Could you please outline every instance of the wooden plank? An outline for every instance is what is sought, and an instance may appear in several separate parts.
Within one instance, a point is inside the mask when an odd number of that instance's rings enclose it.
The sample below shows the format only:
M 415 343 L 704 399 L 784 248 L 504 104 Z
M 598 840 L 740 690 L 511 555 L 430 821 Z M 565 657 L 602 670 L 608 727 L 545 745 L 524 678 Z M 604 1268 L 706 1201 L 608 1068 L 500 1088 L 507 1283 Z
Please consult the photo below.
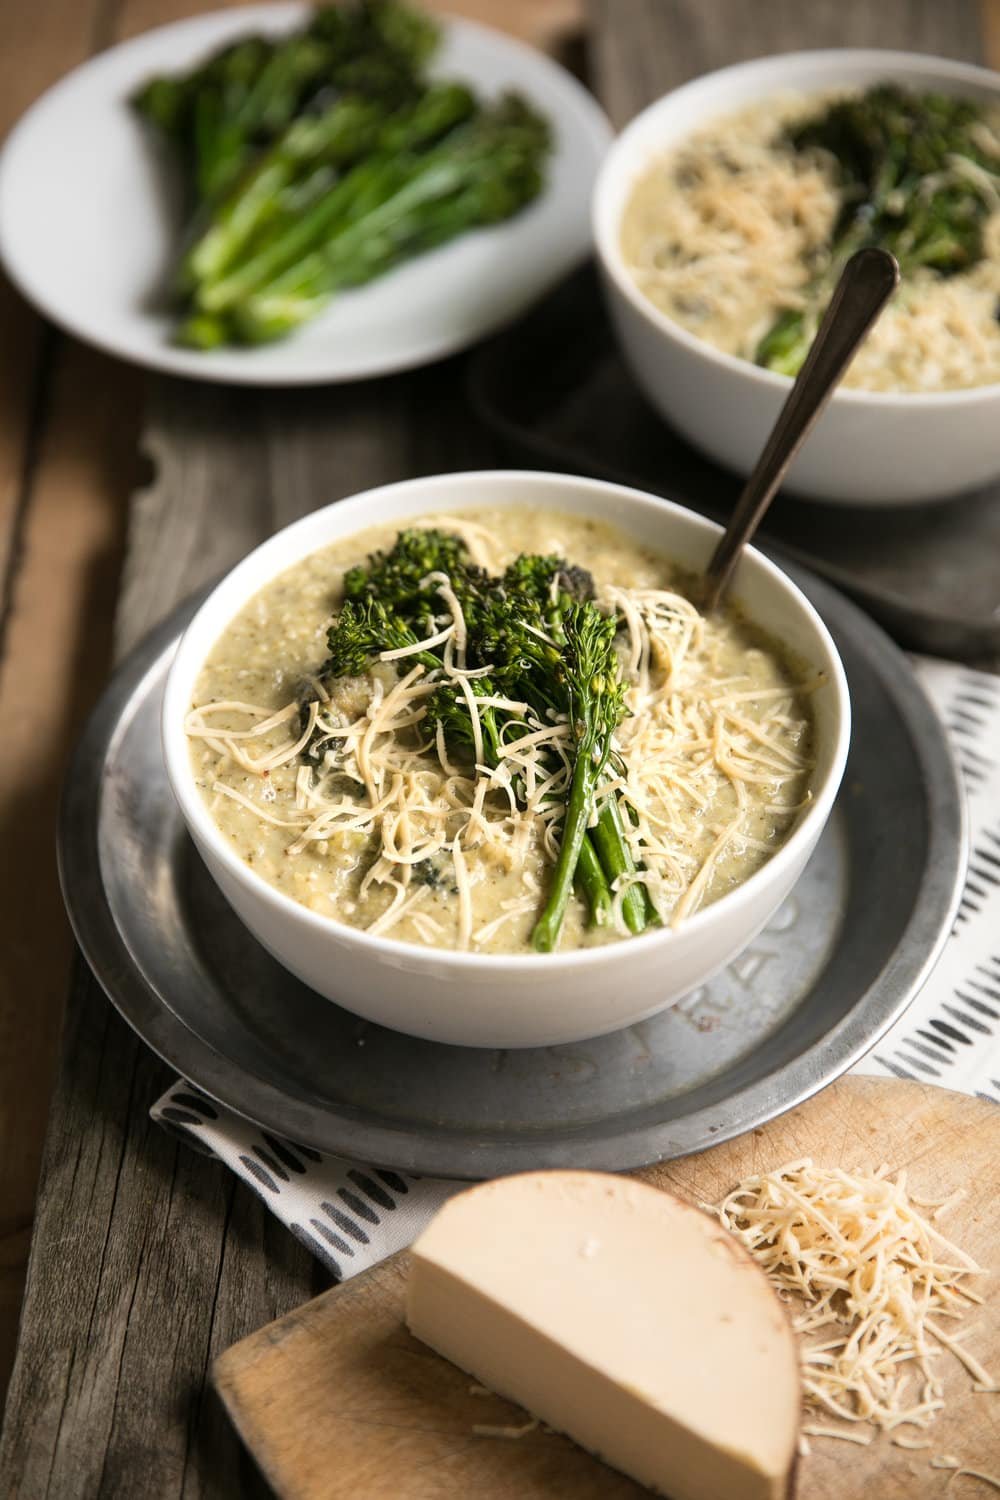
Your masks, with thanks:
M 21 857 L 0 866 L 0 901 L 3 986 L 0 995 L 0 1305 L 0 1347 L 11 1357 L 24 1268 L 26 1230 L 31 1215 L 72 949 L 52 856 L 58 793 L 72 741 L 107 672 L 112 608 L 120 562 L 126 498 L 133 473 L 138 388 L 119 379 L 109 360 L 67 342 L 51 369 L 46 416 L 20 533 L 22 560 L 13 582 L 0 663 L 0 784 L 3 788 L 2 817 L 6 846 L 21 851 Z
M 200 15 L 206 12 L 240 7 L 246 4 L 246 0 L 212 0 L 212 4 L 206 4 L 201 0 L 121 0 L 117 6 L 114 21 L 114 38 L 116 42 L 127 40 L 151 29 Z
M 427 0 L 426 8 L 446 14 L 458 13 L 480 22 L 498 27 L 534 45 L 555 51 L 582 26 L 583 0 L 458 0 Z M 126 0 L 124 11 L 116 26 L 116 37 L 121 38 L 134 35 L 156 26 L 202 13 L 208 8 L 215 10 L 243 4 L 246 0 L 213 0 L 210 8 L 199 0 Z
M 0 134 L 4 134 L 41 93 L 92 53 L 107 45 L 111 36 L 111 9 L 100 0 L 80 0 L 75 4 L 67 4 L 65 0 L 33 0 L 33 4 L 4 6 L 2 20 L 3 44 L 0 56 Z
M 134 437 L 136 376 L 106 361 L 85 363 L 25 305 L 0 272 L 0 569 L 0 720 L 6 727 L 0 746 L 0 825 L 20 854 L 16 879 L 6 866 L 0 877 L 0 1397 L 12 1363 L 33 1202 L 67 978 L 70 941 L 50 857 L 55 800 L 65 754 L 105 670 L 115 583 L 104 562 L 119 554 L 128 481 L 108 485 L 109 455 L 123 451 L 117 437 L 133 421 L 123 450 L 127 452 Z M 39 0 L 31 5 L 4 6 L 0 28 L 0 138 L 39 94 L 107 38 L 107 12 L 102 0 Z M 118 414 L 109 439 L 108 406 Z M 80 650 L 84 628 L 89 650 Z
M 527 1413 L 500 1398 L 474 1394 L 467 1375 L 412 1337 L 403 1326 L 408 1252 L 402 1252 L 253 1335 L 221 1356 L 212 1375 L 238 1428 L 282 1500 L 348 1500 L 357 1495 L 392 1496 L 396 1500 L 447 1500 L 451 1496 L 482 1496 L 492 1500 L 545 1500 L 557 1494 L 580 1500 L 640 1500 L 647 1492 L 556 1433 L 536 1429 L 515 1442 L 476 1437 L 475 1426 L 521 1428 Z M 852 1077 L 760 1129 L 681 1162 L 660 1164 L 636 1175 L 692 1203 L 717 1202 L 744 1177 L 805 1156 L 849 1172 L 869 1162 L 907 1170 L 911 1192 L 941 1202 L 961 1187 L 970 1194 L 943 1226 L 946 1233 L 984 1265 L 995 1252 L 993 1204 L 1000 1189 L 1000 1108 L 932 1085 Z M 941 1471 L 928 1467 L 932 1453 L 956 1454 L 969 1467 L 987 1467 L 1000 1446 L 1000 1414 L 975 1392 L 972 1377 L 955 1360 L 942 1356 L 939 1366 L 946 1406 L 927 1434 L 934 1447 L 917 1455 L 878 1438 L 868 1447 L 816 1438 L 799 1466 L 797 1493 L 805 1500 L 853 1500 L 870 1493 L 880 1500 L 928 1500 L 941 1494 Z M 1000 1361 L 1000 1325 L 974 1313 L 976 1357 L 990 1370 Z M 981 1285 L 995 1312 L 1000 1293 Z
M 591 43 L 592 83 L 615 124 L 620 126 L 663 93 L 693 77 L 724 65 L 772 53 L 809 48 L 860 46 L 906 49 L 974 61 L 984 60 L 981 16 L 977 0 L 952 0 L 945 5 L 908 0 L 868 4 L 829 0 L 768 0 L 767 4 L 740 4 L 733 0 L 715 0 L 702 4 L 695 0 L 585 0 Z
M 147 1105 L 168 1082 L 168 1073 L 113 1013 L 80 963 L 75 979 L 67 1037 L 73 1061 L 62 1102 L 53 1112 L 39 1213 L 49 1232 L 36 1235 L 28 1292 L 27 1328 L 9 1401 L 0 1492 L 15 1498 L 186 1495 L 260 1492 L 240 1479 L 238 1489 L 228 1490 L 226 1476 L 240 1475 L 240 1456 L 231 1441 L 202 1452 L 203 1434 L 211 1431 L 199 1376 L 205 1361 L 268 1311 L 278 1313 L 300 1298 L 306 1285 L 323 1286 L 310 1259 L 251 1195 L 241 1192 L 222 1167 L 181 1146 L 148 1120 Z M 42 1286 L 49 1315 L 32 1315 L 33 1288 Z
M 0 271 L 0 326 L 5 330 L 0 346 L 0 589 L 0 644 L 2 640 L 2 615 L 7 611 L 18 524 L 25 511 L 30 487 L 32 460 L 30 436 L 42 414 L 39 382 L 40 322 L 14 291 Z M 38 0 L 38 4 L 5 6 L 0 33 L 0 141 L 39 94 L 106 41 L 106 23 L 102 1 Z
M 469 19 L 498 27 L 541 49 L 558 54 L 563 53 L 578 38 L 583 26 L 583 0 L 505 0 L 501 5 L 495 0 L 463 0 L 459 6 L 448 0 L 426 0 L 428 9 L 446 14 L 460 12 Z
M 983 38 L 984 61 L 993 69 L 1000 70 L 1000 0 L 980 0 L 981 18 L 981 26 Z
M 308 512 L 357 490 L 424 473 L 483 466 L 492 460 L 493 450 L 464 409 L 461 362 L 454 360 L 422 372 L 418 383 L 405 377 L 311 391 L 248 392 L 162 380 L 152 390 L 143 447 L 158 470 L 155 482 L 135 499 L 117 628 L 117 649 L 121 653 L 150 628 L 182 596 L 217 575 L 269 533 Z M 463 410 L 462 421 L 454 423 L 455 411 Z
M 0 348 L 0 639 L 2 643 L 3 618 L 9 608 L 19 525 L 30 480 L 29 435 L 32 429 L 32 415 L 40 396 L 38 367 L 40 354 L 37 319 L 0 272 L 0 324 L 6 332 Z

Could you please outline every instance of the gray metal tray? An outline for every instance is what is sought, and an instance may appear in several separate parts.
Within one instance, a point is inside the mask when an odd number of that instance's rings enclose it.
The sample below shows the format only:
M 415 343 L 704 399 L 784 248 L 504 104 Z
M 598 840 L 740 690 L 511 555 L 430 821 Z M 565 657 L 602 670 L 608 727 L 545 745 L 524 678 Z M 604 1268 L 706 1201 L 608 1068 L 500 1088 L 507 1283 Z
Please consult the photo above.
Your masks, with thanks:
M 516 324 L 484 345 L 471 359 L 469 388 L 478 414 L 500 437 L 514 462 L 600 476 L 663 494 L 724 524 L 739 493 L 741 481 L 694 449 L 649 406 L 629 375 L 618 352 L 593 270 L 587 267 L 568 279 Z M 1000 652 L 1000 482 L 990 488 L 936 504 L 905 507 L 847 507 L 778 497 L 765 518 L 758 544 L 783 561 L 796 560 L 852 595 L 905 646 L 969 660 Z
M 214 886 L 187 837 L 163 772 L 158 723 L 164 678 L 179 633 L 195 606 L 190 600 L 143 642 L 118 670 L 87 727 L 66 783 L 59 834 L 60 871 L 70 920 L 94 972 L 124 1017 L 155 1051 L 215 1099 L 275 1131 L 319 1149 L 426 1174 L 474 1178 L 531 1167 L 578 1165 L 617 1170 L 691 1152 L 761 1124 L 832 1081 L 870 1048 L 914 996 L 953 921 L 965 859 L 964 802 L 941 727 L 900 652 L 858 610 L 816 579 L 796 575 L 833 630 L 850 682 L 856 726 L 844 786 L 826 834 L 796 889 L 766 931 L 724 973 L 662 1015 L 611 1036 L 567 1046 L 509 1052 L 442 1047 L 373 1026 L 318 997 L 293 979 L 248 935 Z

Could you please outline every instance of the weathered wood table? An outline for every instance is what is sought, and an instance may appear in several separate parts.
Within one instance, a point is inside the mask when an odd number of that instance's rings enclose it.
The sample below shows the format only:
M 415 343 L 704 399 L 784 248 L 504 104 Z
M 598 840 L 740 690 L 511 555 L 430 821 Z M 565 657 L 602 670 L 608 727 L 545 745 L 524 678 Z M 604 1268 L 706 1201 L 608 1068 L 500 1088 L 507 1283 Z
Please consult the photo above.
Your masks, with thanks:
M 68 1008 L 61 1069 L 51 1109 L 18 1350 L 0 1446 L 0 1496 L 40 1497 L 244 1497 L 267 1492 L 228 1426 L 205 1376 L 212 1357 L 233 1342 L 322 1289 L 325 1275 L 244 1186 L 149 1123 L 148 1109 L 171 1075 L 125 1027 L 83 965 L 77 961 Z M 418 373 L 360 385 L 291 393 L 233 390 L 160 379 L 149 383 L 143 445 L 156 476 L 132 501 L 115 629 L 116 652 L 124 652 L 176 602 L 275 529 L 323 503 L 371 485 L 421 473 L 492 465 L 500 457 L 466 406 L 461 358 Z M 587 18 L 589 77 L 617 125 L 670 86 L 711 67 L 772 51 L 845 44 L 895 46 L 978 60 L 997 51 L 996 8 L 967 0 L 774 0 L 763 6 L 736 0 L 590 0 Z M 156 6 L 134 3 L 100 13 L 129 12 L 128 31 L 167 17 Z M 530 6 L 497 4 L 492 17 L 530 31 Z

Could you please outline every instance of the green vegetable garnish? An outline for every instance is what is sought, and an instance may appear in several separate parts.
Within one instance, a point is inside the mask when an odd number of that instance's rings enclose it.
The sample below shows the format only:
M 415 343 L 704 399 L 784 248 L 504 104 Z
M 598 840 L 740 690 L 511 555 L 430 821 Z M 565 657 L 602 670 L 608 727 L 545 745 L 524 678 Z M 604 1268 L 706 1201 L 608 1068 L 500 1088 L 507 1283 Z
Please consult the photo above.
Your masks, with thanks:
M 574 882 L 579 886 L 594 922 L 607 922 L 612 905 L 611 882 L 635 871 L 616 795 L 602 792 L 616 728 L 626 712 L 621 667 L 615 644 L 618 622 L 595 604 L 591 575 L 556 556 L 521 556 L 499 577 L 475 566 L 459 538 L 435 529 L 402 530 L 393 547 L 346 573 L 344 603 L 328 634 L 328 659 L 320 674 L 324 681 L 360 674 L 385 652 L 418 645 L 403 661 L 441 674 L 433 692 L 426 698 L 422 732 L 443 736 L 449 755 L 469 761 L 479 752 L 487 769 L 496 767 L 504 757 L 504 745 L 526 733 L 523 714 L 482 700 L 499 698 L 524 706 L 540 724 L 564 718 L 571 727 L 571 769 L 558 856 L 546 904 L 534 930 L 533 943 L 540 952 L 555 948 Z M 442 588 L 457 599 L 465 625 L 465 666 L 486 673 L 464 679 L 477 702 L 475 720 L 464 690 L 443 671 L 450 642 L 427 644 L 439 633 L 434 620 L 452 610 Z M 640 886 L 631 886 L 621 901 L 629 930 L 639 932 L 654 915 Z M 515 794 L 524 802 L 524 787 L 515 783 Z
M 903 277 L 922 267 L 946 277 L 968 269 L 983 257 L 983 227 L 993 208 L 1000 183 L 1000 162 L 982 146 L 983 108 L 973 100 L 941 94 L 914 92 L 892 84 L 880 84 L 857 97 L 837 100 L 817 116 L 790 128 L 785 141 L 797 152 L 822 151 L 834 159 L 842 204 L 822 267 L 806 291 L 804 308 L 784 311 L 760 341 L 755 356 L 757 364 L 793 376 L 801 367 L 844 264 L 855 251 L 871 245 L 886 249 L 897 258 Z
M 231 45 L 185 76 L 153 78 L 133 99 L 133 106 L 168 142 L 183 171 L 194 215 L 175 280 L 182 310 L 176 340 L 199 349 L 277 340 L 316 315 L 340 289 L 364 284 L 405 260 L 471 229 L 509 218 L 539 193 L 550 142 L 547 123 L 517 95 L 484 105 L 461 83 L 429 82 L 423 71 L 440 38 L 437 24 L 396 0 L 358 0 L 317 10 L 305 29 L 279 39 L 249 37 Z

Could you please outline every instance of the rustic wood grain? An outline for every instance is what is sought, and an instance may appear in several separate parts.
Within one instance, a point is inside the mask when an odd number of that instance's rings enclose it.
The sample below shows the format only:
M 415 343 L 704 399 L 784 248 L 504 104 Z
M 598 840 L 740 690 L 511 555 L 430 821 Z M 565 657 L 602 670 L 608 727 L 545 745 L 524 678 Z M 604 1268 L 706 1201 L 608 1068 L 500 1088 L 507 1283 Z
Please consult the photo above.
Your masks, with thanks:
M 885 3 L 851 3 L 839 0 L 768 0 L 767 4 L 741 4 L 734 0 L 715 0 L 701 5 L 695 0 L 586 0 L 592 83 L 615 124 L 620 126 L 661 94 L 695 76 L 727 64 L 773 53 L 809 48 L 857 46 L 898 48 L 978 61 L 983 59 L 982 20 L 977 0 L 889 0 Z
M 983 35 L 984 59 L 989 66 L 995 69 L 1000 69 L 1000 0 L 980 0 L 981 23 Z
M 13 1331 L 24 1259 L 24 1229 L 30 1218 L 72 949 L 52 857 L 57 795 L 72 744 L 106 674 L 127 493 L 134 471 L 134 441 L 138 420 L 136 387 L 121 388 L 110 360 L 66 342 L 49 373 L 47 428 L 39 437 L 30 495 L 20 527 L 19 546 L 31 561 L 18 569 L 4 631 L 4 654 L 0 667 L 0 788 L 0 840 L 24 857 L 0 864 L 3 990 L 0 996 L 0 1143 L 10 1143 L 0 1154 L 0 1280 L 4 1323 Z M 92 392 L 86 407 L 77 400 L 81 386 Z
M 311 1295 L 320 1276 L 307 1255 L 225 1171 L 150 1129 L 146 1111 L 168 1076 L 121 1024 L 82 967 L 77 968 L 45 1157 L 21 1340 L 0 1447 L 0 1494 L 24 1497 L 250 1497 L 261 1491 L 205 1382 L 209 1360 L 226 1346 Z M 277 525 L 339 494 L 412 473 L 489 464 L 495 456 L 465 408 L 460 360 L 410 377 L 304 393 L 246 392 L 164 381 L 152 385 L 146 444 L 158 467 L 157 480 L 135 498 L 116 640 L 121 651 L 177 600 Z M 77 351 L 53 334 L 41 382 L 24 392 L 17 381 L 30 367 L 30 348 L 12 369 L 8 348 L 0 349 L 0 394 L 13 393 L 0 415 L 0 507 L 6 495 L 7 527 L 0 516 L 0 564 L 7 557 L 8 630 L 28 598 L 36 612 L 5 660 L 0 701 L 16 667 L 21 711 L 35 712 L 27 687 L 37 683 L 44 729 L 71 738 L 73 714 L 58 715 L 72 685 L 80 703 L 102 667 L 115 553 L 115 496 L 122 491 L 121 465 L 103 461 L 106 445 L 129 447 L 130 403 L 141 388 L 136 373 Z M 601 93 L 620 120 L 669 83 L 756 51 L 852 41 L 908 46 L 978 57 L 982 41 L 972 0 L 895 0 L 749 6 L 728 0 L 590 0 Z M 1 24 L 18 45 L 0 47 L 0 107 L 12 111 L 94 45 L 205 7 L 195 0 L 39 0 L 31 6 L 5 8 Z M 25 874 L 15 921 L 35 942 L 36 977 L 12 970 L 3 1015 L 24 1012 L 23 1029 L 2 1022 L 3 1056 L 16 1059 L 0 1076 L 0 1094 L 37 1112 L 47 1079 L 28 1038 L 36 1025 L 49 1052 L 54 1028 L 46 980 L 62 966 L 52 884 L 39 859 Z M 36 461 L 72 449 L 76 465 L 57 464 L 52 503 L 34 514 Z M 26 1207 L 20 1208 L 13 1237 L 0 1241 L 0 1273 L 24 1248 Z M 546 29 L 528 6 L 516 5 L 512 28 L 537 37 Z M 42 585 L 69 596 L 45 631 Z M 52 821 L 53 765 L 36 797 L 40 818 Z M 74 551 L 75 494 L 86 520 L 82 557 Z M 0 1132 L 0 1172 L 13 1154 Z M 508 7 L 495 0 L 494 22 L 507 24 Z M 91 418 L 103 400 L 110 420 Z M 487 0 L 467 0 L 478 16 Z
M 12 1361 L 34 1195 L 72 947 L 52 866 L 52 841 L 56 796 L 68 749 L 107 671 L 117 558 L 120 553 L 138 413 L 139 385 L 134 371 L 88 355 L 43 325 L 0 274 L 0 653 L 0 825 L 7 849 L 18 849 L 16 875 L 10 860 L 0 869 L 0 1398 Z M 0 138 L 35 96 L 108 40 L 110 19 L 103 0 L 41 0 L 0 8 Z
M 30 437 L 40 393 L 39 369 L 40 345 L 36 318 L 0 272 L 0 324 L 6 333 L 0 350 L 0 618 L 8 612 L 19 526 L 23 513 L 32 460 Z
M 153 485 L 135 497 L 116 633 L 117 651 L 126 650 L 180 598 L 219 573 L 268 534 L 313 509 L 361 489 L 420 474 L 486 466 L 497 459 L 490 441 L 465 410 L 461 361 L 455 359 L 410 377 L 307 391 L 244 391 L 165 380 L 153 384 L 143 446 L 157 469 Z
M 475 1436 L 476 1424 L 519 1427 L 527 1414 L 497 1397 L 475 1396 L 468 1376 L 410 1336 L 402 1325 L 408 1253 L 401 1253 L 253 1335 L 220 1357 L 212 1374 L 232 1418 L 282 1500 L 352 1500 L 356 1496 L 392 1496 L 394 1500 L 445 1500 L 458 1495 L 503 1500 L 545 1500 L 560 1494 L 579 1500 L 637 1500 L 646 1492 L 557 1434 L 537 1430 L 514 1442 Z M 934 1086 L 860 1077 L 843 1080 L 781 1120 L 703 1154 L 636 1174 L 692 1203 L 718 1202 L 742 1178 L 804 1156 L 848 1170 L 882 1163 L 907 1168 L 912 1192 L 941 1200 L 963 1185 L 971 1194 L 941 1228 L 984 1264 L 996 1257 L 994 1201 L 1000 1188 L 1000 1108 Z M 868 1493 L 884 1500 L 926 1500 L 942 1491 L 942 1473 L 927 1464 L 933 1454 L 954 1454 L 969 1467 L 989 1469 L 1000 1449 L 1000 1411 L 972 1388 L 972 1378 L 954 1360 L 941 1356 L 947 1406 L 931 1430 L 932 1449 L 912 1453 L 882 1437 L 867 1448 L 815 1438 L 798 1471 L 798 1500 L 854 1500 Z M 999 1291 L 994 1287 L 983 1324 L 972 1345 L 989 1370 L 1000 1364 Z
M 554 51 L 560 50 L 567 38 L 578 32 L 583 23 L 583 0 L 426 0 L 426 8 L 445 15 L 460 14 L 472 20 L 497 27 L 535 46 Z M 153 27 L 199 14 L 207 10 L 216 10 L 245 4 L 245 0 L 213 0 L 207 4 L 202 0 L 126 0 L 115 21 L 115 37 L 120 39 L 136 35 Z

